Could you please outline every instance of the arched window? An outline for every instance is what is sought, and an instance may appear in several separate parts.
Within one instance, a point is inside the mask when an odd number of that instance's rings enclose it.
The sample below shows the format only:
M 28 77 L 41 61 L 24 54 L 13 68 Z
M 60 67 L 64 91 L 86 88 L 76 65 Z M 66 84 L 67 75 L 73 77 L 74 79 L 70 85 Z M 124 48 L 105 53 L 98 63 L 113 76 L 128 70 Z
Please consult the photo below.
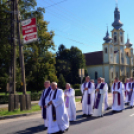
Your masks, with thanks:
M 105 48 L 105 53 L 107 53 L 107 48 Z
M 123 43 L 123 37 L 121 35 L 120 40 L 121 38 L 121 43 Z
M 99 78 L 98 77 L 98 73 L 96 71 L 95 73 L 95 79 Z
M 112 71 L 111 76 L 113 79 L 113 73 Z
M 117 41 L 117 37 L 115 35 L 114 37 L 114 43 L 118 42 Z
M 128 51 L 127 53 L 126 53 L 128 57 L 129 55 Z
M 118 72 L 116 72 L 116 77 L 118 77 Z

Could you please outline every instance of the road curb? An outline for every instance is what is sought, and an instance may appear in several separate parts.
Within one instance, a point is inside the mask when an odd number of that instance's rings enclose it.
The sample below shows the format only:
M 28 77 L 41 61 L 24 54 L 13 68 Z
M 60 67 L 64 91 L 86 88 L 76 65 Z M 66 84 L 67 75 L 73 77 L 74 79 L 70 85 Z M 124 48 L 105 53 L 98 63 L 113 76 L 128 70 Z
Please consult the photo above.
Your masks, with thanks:
M 21 114 L 8 116 L 4 116 L 0 117 L 0 120 L 10 119 L 15 118 L 26 116 L 29 116 L 41 113 L 40 111 L 31 113 Z

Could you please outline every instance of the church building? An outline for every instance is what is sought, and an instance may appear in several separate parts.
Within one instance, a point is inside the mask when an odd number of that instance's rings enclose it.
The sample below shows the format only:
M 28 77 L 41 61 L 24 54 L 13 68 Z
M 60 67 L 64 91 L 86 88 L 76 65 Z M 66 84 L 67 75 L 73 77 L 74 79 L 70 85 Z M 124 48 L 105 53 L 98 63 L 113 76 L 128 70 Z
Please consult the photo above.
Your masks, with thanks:
M 100 77 L 106 78 L 105 79 L 105 81 L 109 84 L 113 83 L 115 77 L 119 77 L 120 80 L 124 82 L 127 77 L 132 77 L 133 75 L 133 51 L 132 44 L 128 38 L 126 44 L 124 42 L 124 32 L 125 32 L 122 27 L 123 25 L 121 21 L 120 20 L 120 12 L 118 8 L 119 7 L 116 7 L 114 13 L 114 22 L 112 23 L 113 29 L 111 32 L 112 37 L 109 36 L 109 33 L 107 29 L 106 36 L 103 38 L 104 42 L 102 45 L 102 51 L 98 51 L 84 54 L 85 56 L 87 69 L 89 76 L 97 82 L 97 78 Z

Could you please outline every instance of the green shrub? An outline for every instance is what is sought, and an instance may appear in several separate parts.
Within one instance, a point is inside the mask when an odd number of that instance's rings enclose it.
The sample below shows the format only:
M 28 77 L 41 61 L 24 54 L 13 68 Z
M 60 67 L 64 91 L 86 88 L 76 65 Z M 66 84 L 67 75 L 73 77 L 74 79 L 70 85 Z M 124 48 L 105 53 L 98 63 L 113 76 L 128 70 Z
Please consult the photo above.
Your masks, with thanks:
M 0 104 L 3 104 L 8 103 L 9 98 L 8 95 L 2 96 L 4 95 L 0 96 Z
M 72 85 L 74 89 L 80 89 L 80 84 L 75 84 L 73 85 Z
M 80 89 L 76 89 L 75 92 L 75 96 L 82 96 L 81 90 Z

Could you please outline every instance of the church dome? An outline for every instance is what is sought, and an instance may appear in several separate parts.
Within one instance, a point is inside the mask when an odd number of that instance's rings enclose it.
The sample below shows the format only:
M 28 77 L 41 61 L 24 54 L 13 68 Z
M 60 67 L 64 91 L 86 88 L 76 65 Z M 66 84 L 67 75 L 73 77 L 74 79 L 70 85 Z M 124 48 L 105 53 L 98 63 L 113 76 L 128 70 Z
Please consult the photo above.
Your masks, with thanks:
M 127 39 L 127 43 L 124 45 L 128 48 L 129 48 L 133 45 L 130 41 L 130 39 Z
M 104 43 L 109 43 L 112 39 L 109 35 L 108 28 L 106 34 L 106 36 L 102 39 L 106 42 Z
M 119 30 L 123 25 L 123 24 L 120 20 L 120 12 L 118 8 L 119 7 L 116 7 L 114 13 L 114 23 L 113 21 L 112 26 L 117 30 Z

